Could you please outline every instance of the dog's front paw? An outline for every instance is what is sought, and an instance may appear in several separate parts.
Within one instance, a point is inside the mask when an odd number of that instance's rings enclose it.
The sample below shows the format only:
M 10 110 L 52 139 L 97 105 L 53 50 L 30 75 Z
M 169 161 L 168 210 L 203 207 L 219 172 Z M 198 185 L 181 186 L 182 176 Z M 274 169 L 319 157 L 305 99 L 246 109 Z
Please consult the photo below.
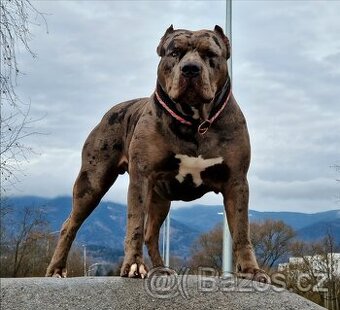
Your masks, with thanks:
M 247 279 L 263 283 L 271 284 L 271 280 L 269 276 L 264 270 L 256 268 L 248 268 L 238 273 L 238 276 L 241 278 Z
M 253 280 L 258 282 L 270 284 L 271 283 L 271 279 L 269 275 L 263 270 L 259 269 L 257 269 L 254 275 Z
M 124 262 L 122 266 L 120 275 L 121 277 L 138 278 L 144 278 L 146 277 L 148 272 L 146 267 L 144 263 L 136 263 L 138 262 L 130 263 L 126 263 Z
M 46 272 L 45 277 L 65 278 L 67 277 L 67 272 L 66 268 L 59 267 L 55 267 L 51 266 L 50 268 L 49 266 Z

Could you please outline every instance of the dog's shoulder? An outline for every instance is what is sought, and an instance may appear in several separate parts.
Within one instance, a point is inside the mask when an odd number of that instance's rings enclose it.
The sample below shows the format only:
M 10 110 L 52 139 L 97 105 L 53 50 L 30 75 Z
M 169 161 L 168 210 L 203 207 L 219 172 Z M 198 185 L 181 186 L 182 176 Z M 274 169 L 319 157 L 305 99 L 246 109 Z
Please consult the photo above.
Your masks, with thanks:
M 119 103 L 115 105 L 108 111 L 105 114 L 99 123 L 92 131 L 87 140 L 85 144 L 91 141 L 91 146 L 95 140 L 104 140 L 110 143 L 118 143 L 122 145 L 129 141 L 136 125 L 143 112 L 148 104 L 150 98 L 139 98 Z
M 139 98 L 137 99 L 133 99 L 128 101 L 122 102 L 113 106 L 104 116 L 102 120 L 102 122 L 106 122 L 109 126 L 112 126 L 116 124 L 122 124 L 122 121 L 126 118 L 132 115 L 134 115 L 138 118 L 141 114 L 149 100 L 149 98 Z

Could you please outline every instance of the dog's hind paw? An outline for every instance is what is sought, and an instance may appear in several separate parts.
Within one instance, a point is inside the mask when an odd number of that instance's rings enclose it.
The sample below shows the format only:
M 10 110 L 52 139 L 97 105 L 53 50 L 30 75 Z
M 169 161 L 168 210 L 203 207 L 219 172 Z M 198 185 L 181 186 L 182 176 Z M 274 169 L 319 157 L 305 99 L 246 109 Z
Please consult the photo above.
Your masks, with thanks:
M 271 280 L 269 276 L 264 270 L 260 269 L 251 269 L 253 270 L 248 270 L 245 272 L 238 273 L 238 276 L 241 278 L 252 280 L 258 282 L 270 284 L 271 282 Z
M 45 277 L 64 278 L 68 277 L 67 276 L 67 272 L 66 268 L 48 268 L 47 273 L 46 271 Z

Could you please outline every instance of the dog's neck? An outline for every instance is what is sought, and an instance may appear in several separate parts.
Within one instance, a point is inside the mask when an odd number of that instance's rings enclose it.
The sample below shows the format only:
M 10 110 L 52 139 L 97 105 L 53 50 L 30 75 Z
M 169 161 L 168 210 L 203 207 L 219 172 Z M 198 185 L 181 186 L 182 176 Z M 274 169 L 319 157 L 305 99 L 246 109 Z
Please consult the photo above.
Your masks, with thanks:
M 230 94 L 231 88 L 231 84 L 229 76 L 223 86 L 216 94 L 214 98 L 211 102 L 207 103 L 201 105 L 196 107 L 189 105 L 184 102 L 176 102 L 171 99 L 163 89 L 159 82 L 157 82 L 156 90 L 154 98 L 160 105 L 164 109 L 172 116 L 182 123 L 189 125 L 194 125 L 198 126 L 204 122 L 208 121 L 210 119 L 223 108 L 223 106 L 228 98 Z

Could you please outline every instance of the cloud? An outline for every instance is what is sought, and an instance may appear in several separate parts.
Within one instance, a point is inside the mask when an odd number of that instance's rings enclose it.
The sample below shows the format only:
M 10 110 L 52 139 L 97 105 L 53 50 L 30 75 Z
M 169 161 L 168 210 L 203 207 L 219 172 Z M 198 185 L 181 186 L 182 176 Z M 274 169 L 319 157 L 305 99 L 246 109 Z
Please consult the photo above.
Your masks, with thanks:
M 233 91 L 247 119 L 252 145 L 252 162 L 249 175 L 251 189 L 251 209 L 300 210 L 320 210 L 333 209 L 337 207 L 332 198 L 338 190 L 330 165 L 339 162 L 340 138 L 339 122 L 340 116 L 340 41 L 339 2 L 305 2 L 233 1 Z M 24 167 L 27 175 L 13 194 L 32 194 L 45 196 L 70 195 L 79 169 L 81 148 L 88 134 L 110 107 L 119 102 L 138 97 L 149 96 L 153 91 L 155 85 L 158 57 L 155 50 L 166 28 L 173 23 L 175 28 L 211 29 L 217 24 L 225 26 L 225 1 L 191 1 L 189 6 L 185 1 L 84 1 L 41 1 L 35 3 L 39 10 L 47 13 L 48 35 L 43 27 L 34 28 L 34 39 L 31 43 L 33 50 L 39 55 L 36 61 L 23 54 L 18 60 L 25 74 L 19 81 L 19 93 L 32 103 L 32 116 L 38 118 L 45 117 L 36 124 L 37 130 L 46 134 L 32 137 L 26 142 L 42 155 L 35 157 Z M 126 203 L 128 175 L 120 178 L 104 198 Z M 221 195 L 209 194 L 197 203 L 210 204 L 222 204 Z
M 276 206 L 282 209 L 324 209 L 337 207 L 333 198 L 339 190 L 333 176 L 330 175 L 330 165 L 339 162 L 340 136 L 339 124 L 340 108 L 338 101 L 340 94 L 340 77 L 338 67 L 340 59 L 336 57 L 340 50 L 340 41 L 336 34 L 340 31 L 340 24 L 335 17 L 340 9 L 339 3 L 333 3 L 329 6 L 319 2 L 308 4 L 301 2 L 282 2 L 271 5 L 267 2 L 244 3 L 237 1 L 234 12 L 235 28 L 240 28 L 240 33 L 234 35 L 234 90 L 248 121 L 253 149 L 253 157 L 250 175 L 254 198 L 252 202 L 258 208 L 270 208 Z M 256 8 L 258 13 L 250 14 Z M 265 206 L 270 199 L 269 207 Z

